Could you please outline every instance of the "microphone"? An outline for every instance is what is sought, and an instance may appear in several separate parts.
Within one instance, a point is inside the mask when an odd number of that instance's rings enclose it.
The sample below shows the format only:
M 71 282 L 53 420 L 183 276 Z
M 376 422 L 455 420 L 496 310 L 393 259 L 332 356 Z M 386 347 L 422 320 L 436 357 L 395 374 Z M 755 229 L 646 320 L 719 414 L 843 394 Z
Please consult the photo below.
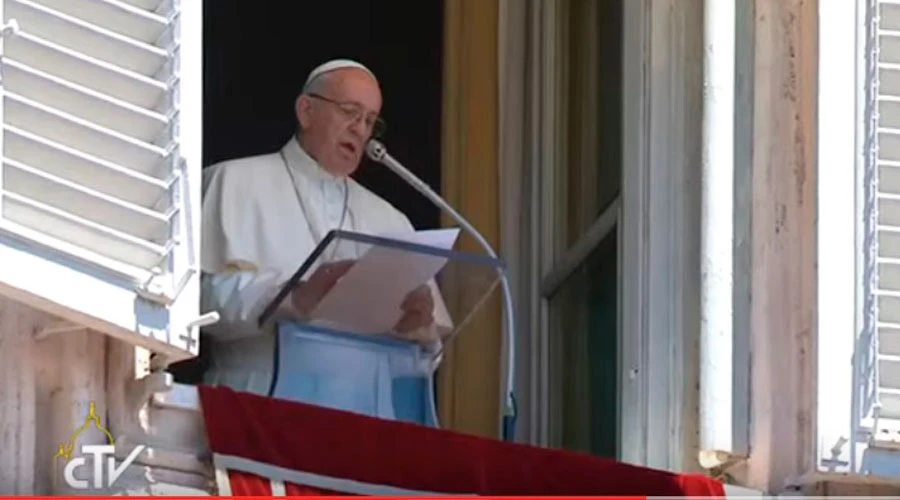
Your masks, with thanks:
M 384 144 L 374 139 L 370 139 L 367 143 L 365 148 L 368 158 L 385 166 L 439 208 L 447 213 L 467 232 L 473 237 L 490 257 L 498 259 L 497 253 L 479 231 L 464 217 L 459 213 L 441 196 L 389 154 Z M 505 316 L 505 333 L 507 338 L 508 354 L 508 363 L 505 383 L 506 397 L 506 410 L 503 420 L 503 440 L 513 440 L 515 421 L 517 413 L 514 392 L 515 340 L 515 320 L 512 297 L 506 271 L 500 274 Z

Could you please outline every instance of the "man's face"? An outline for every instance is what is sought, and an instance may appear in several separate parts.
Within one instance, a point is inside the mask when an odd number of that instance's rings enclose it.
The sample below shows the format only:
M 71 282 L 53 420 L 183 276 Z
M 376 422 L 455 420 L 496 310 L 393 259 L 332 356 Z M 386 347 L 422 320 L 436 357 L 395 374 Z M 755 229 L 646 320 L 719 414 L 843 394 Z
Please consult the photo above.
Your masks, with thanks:
M 363 156 L 365 145 L 377 124 L 382 102 L 381 93 L 377 83 L 367 72 L 358 69 L 350 68 L 334 71 L 324 76 L 326 84 L 318 87 L 318 92 L 310 92 L 298 100 L 297 113 L 302 133 L 303 147 L 324 168 L 334 175 L 343 176 L 352 174 L 359 165 Z

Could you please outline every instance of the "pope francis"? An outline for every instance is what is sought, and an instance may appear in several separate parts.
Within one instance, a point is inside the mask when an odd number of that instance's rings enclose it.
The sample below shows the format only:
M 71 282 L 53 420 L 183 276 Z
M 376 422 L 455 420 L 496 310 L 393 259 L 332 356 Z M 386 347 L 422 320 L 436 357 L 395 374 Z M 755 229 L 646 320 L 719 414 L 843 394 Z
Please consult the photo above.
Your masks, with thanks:
M 367 140 L 379 132 L 382 99 L 378 81 L 369 69 L 350 60 L 334 60 L 313 69 L 295 103 L 297 132 L 279 152 L 222 162 L 204 170 L 202 217 L 202 310 L 219 312 L 221 320 L 204 331 L 210 362 L 204 381 L 266 395 L 272 382 L 275 341 L 273 329 L 259 329 L 256 322 L 262 311 L 328 232 L 335 228 L 369 234 L 413 232 L 410 220 L 394 207 L 349 177 L 360 164 Z M 446 311 L 433 283 L 411 293 L 402 305 L 403 313 L 393 333 L 417 340 L 434 353 L 440 346 L 440 333 L 449 323 Z M 337 262 L 320 266 L 283 304 L 283 312 L 303 314 L 325 294 L 358 255 L 353 255 L 355 245 L 340 245 Z

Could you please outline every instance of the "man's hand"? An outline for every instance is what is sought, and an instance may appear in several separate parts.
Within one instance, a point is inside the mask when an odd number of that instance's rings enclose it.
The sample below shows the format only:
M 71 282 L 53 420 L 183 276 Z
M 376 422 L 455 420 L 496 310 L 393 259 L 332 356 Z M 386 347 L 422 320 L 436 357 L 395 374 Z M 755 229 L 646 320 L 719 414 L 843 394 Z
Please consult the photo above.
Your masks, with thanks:
M 309 279 L 297 286 L 292 293 L 292 302 L 296 311 L 305 316 L 309 314 L 312 310 L 324 296 L 349 269 L 356 262 L 353 260 L 344 260 L 329 263 L 325 263 L 319 266 Z
M 401 305 L 404 314 L 398 323 L 395 327 L 396 332 L 402 334 L 408 333 L 429 325 L 434 321 L 433 315 L 434 309 L 434 300 L 431 289 L 428 285 L 424 285 L 409 293 Z

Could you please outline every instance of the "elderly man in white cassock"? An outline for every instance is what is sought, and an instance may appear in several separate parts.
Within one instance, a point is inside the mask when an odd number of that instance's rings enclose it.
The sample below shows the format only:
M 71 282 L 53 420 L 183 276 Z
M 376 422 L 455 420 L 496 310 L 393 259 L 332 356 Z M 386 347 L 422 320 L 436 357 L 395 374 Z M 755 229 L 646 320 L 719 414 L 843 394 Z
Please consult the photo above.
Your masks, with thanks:
M 261 312 L 330 230 L 335 229 L 370 234 L 414 232 L 406 215 L 350 178 L 360 164 L 367 141 L 379 131 L 382 97 L 377 79 L 367 68 L 351 60 L 334 60 L 313 69 L 295 103 L 297 133 L 276 153 L 227 161 L 208 167 L 204 173 L 202 249 L 202 294 L 204 311 L 218 311 L 222 320 L 203 331 L 211 365 L 205 375 L 205 382 L 262 394 L 269 392 L 273 376 L 275 340 L 274 327 L 261 329 L 256 325 Z M 450 322 L 436 288 L 431 283 L 411 293 L 402 305 L 402 316 L 392 333 L 421 343 L 427 351 L 436 352 L 440 345 L 440 336 Z M 321 265 L 283 304 L 279 314 L 303 316 L 337 282 L 353 260 L 356 245 L 338 245 L 339 261 Z

